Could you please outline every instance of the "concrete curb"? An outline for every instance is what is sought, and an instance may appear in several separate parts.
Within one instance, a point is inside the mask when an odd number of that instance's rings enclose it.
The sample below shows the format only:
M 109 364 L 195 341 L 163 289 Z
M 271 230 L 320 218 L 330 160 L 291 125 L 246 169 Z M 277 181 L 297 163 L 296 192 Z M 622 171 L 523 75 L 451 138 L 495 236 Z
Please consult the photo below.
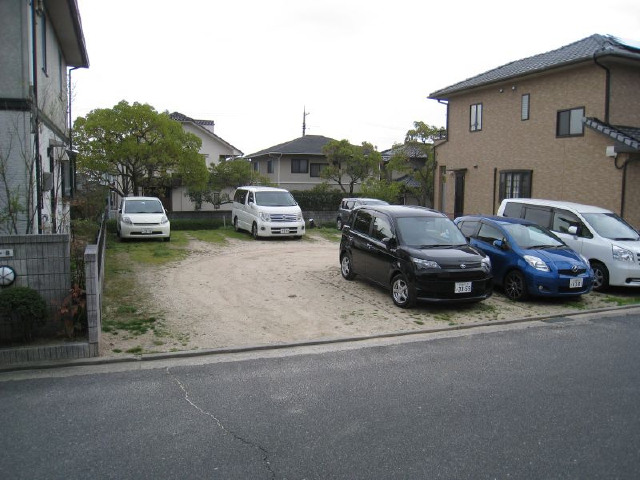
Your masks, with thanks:
M 603 308 L 569 313 L 560 315 L 556 314 L 548 314 L 509 320 L 501 320 L 470 324 L 457 325 L 411 331 L 392 332 L 362 336 L 330 338 L 288 343 L 245 346 L 173 352 L 168 352 L 128 356 L 124 357 L 99 357 L 65 360 L 52 360 L 44 362 L 35 362 L 16 364 L 0 365 L 0 373 L 17 371 L 51 369 L 70 367 L 103 365 L 125 363 L 148 362 L 163 360 L 252 352 L 280 350 L 303 347 L 366 341 L 371 340 L 437 333 L 452 331 L 468 330 L 481 327 L 506 325 L 547 320 L 549 319 L 588 316 L 605 313 L 611 316 L 625 312 L 640 314 L 640 304 Z

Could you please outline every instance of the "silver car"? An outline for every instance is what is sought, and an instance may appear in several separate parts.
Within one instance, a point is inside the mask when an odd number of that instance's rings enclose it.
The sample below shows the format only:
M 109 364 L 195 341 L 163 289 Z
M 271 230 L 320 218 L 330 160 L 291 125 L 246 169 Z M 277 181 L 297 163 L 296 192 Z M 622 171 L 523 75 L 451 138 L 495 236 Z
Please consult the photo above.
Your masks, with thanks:
M 156 197 L 124 197 L 121 200 L 116 219 L 116 224 L 117 234 L 120 239 L 143 238 L 161 238 L 165 241 L 170 241 L 170 222 L 166 212 L 160 200 Z

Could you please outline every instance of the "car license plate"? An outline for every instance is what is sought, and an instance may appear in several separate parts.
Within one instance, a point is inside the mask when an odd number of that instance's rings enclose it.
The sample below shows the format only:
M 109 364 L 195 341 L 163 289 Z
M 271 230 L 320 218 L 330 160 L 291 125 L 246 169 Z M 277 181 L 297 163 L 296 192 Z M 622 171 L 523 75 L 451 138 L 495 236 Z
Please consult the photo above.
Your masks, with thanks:
M 455 284 L 455 288 L 454 293 L 470 293 L 472 290 L 472 282 L 456 282 Z
M 289 233 L 289 229 L 287 228 L 281 228 L 281 234 L 287 234 Z
M 581 278 L 574 278 L 570 279 L 569 287 L 572 288 L 581 288 L 583 285 L 583 279 Z
M 152 233 L 152 229 L 148 228 L 143 228 L 141 231 L 142 234 L 150 234 Z

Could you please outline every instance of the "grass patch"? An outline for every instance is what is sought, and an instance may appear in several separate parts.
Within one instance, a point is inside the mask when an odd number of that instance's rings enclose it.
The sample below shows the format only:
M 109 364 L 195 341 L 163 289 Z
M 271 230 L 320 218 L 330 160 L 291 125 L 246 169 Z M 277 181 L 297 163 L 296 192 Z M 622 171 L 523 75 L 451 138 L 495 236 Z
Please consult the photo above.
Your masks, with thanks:
M 143 350 L 142 346 L 137 346 L 126 350 L 126 353 L 135 354 L 140 354 L 144 351 Z
M 109 235 L 107 242 L 108 254 L 127 256 L 130 261 L 145 264 L 159 265 L 183 259 L 188 255 L 187 246 L 189 238 L 186 232 L 179 231 L 177 232 L 172 232 L 171 242 L 166 242 L 156 239 L 145 239 L 133 241 L 118 241 L 115 235 Z M 125 270 L 128 264 L 124 263 L 119 266 Z
M 133 318 L 129 318 L 124 320 L 110 319 L 103 322 L 103 331 L 107 332 L 111 332 L 115 330 L 123 330 L 129 332 L 134 335 L 141 335 L 151 330 L 155 330 L 157 319 L 153 317 L 135 317 Z
M 188 232 L 190 236 L 198 240 L 214 244 L 224 245 L 224 244 L 228 243 L 228 239 L 233 239 L 247 241 L 253 241 L 253 238 L 246 232 L 241 231 L 237 232 L 231 227 L 223 227 L 213 230 L 196 230 Z
M 609 303 L 614 303 L 618 306 L 623 306 L 636 304 L 640 303 L 640 297 L 620 297 L 607 295 L 602 301 Z
M 303 238 L 313 241 L 315 236 L 319 236 L 331 241 L 340 242 L 342 236 L 341 231 L 333 227 L 322 226 L 317 228 L 309 229 L 307 230 L 307 234 Z

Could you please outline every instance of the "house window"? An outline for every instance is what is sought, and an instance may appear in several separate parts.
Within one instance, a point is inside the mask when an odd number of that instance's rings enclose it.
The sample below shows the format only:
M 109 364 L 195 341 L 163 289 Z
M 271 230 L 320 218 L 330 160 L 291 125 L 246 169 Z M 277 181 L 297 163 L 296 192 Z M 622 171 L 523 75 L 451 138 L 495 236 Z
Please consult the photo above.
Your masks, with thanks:
M 562 110 L 557 112 L 557 137 L 576 136 L 583 135 L 584 130 L 583 123 L 583 119 L 585 115 L 584 107 L 567 110 Z
M 267 163 L 267 172 L 268 174 L 272 174 L 274 173 L 273 164 L 273 160 L 268 160 Z
M 329 165 L 322 163 L 311 163 L 310 168 L 310 177 L 321 177 L 321 172 Z
M 291 162 L 291 173 L 308 173 L 308 159 L 292 159 Z
M 504 171 L 500 172 L 499 200 L 501 201 L 506 198 L 531 198 L 531 184 L 532 170 L 514 170 L 512 171 Z
M 529 120 L 529 114 L 530 98 L 530 94 L 523 94 L 521 100 L 521 120 L 526 121 L 524 120 Z
M 478 131 L 482 130 L 482 104 L 480 103 L 471 105 L 470 110 L 470 131 Z
M 259 172 L 260 171 L 259 167 L 259 163 L 260 162 L 256 161 L 254 162 L 253 163 L 253 169 L 255 172 Z

